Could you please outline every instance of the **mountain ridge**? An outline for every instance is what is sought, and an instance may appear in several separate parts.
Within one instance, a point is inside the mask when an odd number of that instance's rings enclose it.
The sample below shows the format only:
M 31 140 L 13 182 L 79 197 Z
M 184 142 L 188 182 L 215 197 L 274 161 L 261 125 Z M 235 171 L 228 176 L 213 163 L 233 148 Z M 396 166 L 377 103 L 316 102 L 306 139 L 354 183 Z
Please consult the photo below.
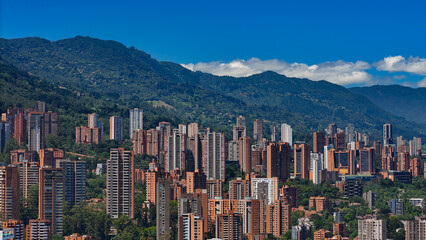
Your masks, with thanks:
M 149 54 L 132 47 L 127 47 L 120 43 L 110 40 L 106 41 L 87 37 L 79 37 L 53 41 L 38 38 L 14 39 L 0 39 L 0 54 L 8 63 L 32 74 L 42 77 L 51 82 L 101 98 L 109 98 L 115 103 L 134 108 L 138 103 L 150 100 L 161 100 L 174 107 L 188 121 L 199 121 L 203 124 L 225 125 L 221 128 L 226 130 L 236 116 L 244 115 L 251 121 L 257 118 L 263 118 L 266 122 L 289 123 L 302 134 L 301 139 L 315 130 L 323 129 L 329 122 L 335 122 L 343 129 L 347 123 L 353 122 L 358 129 L 369 132 L 376 137 L 380 137 L 381 123 L 392 122 L 395 126 L 395 131 L 410 137 L 425 134 L 425 128 L 392 115 L 376 106 L 369 99 L 340 86 L 324 81 L 313 81 L 306 79 L 290 78 L 270 71 L 244 78 L 224 77 L 189 70 L 176 63 L 156 61 Z

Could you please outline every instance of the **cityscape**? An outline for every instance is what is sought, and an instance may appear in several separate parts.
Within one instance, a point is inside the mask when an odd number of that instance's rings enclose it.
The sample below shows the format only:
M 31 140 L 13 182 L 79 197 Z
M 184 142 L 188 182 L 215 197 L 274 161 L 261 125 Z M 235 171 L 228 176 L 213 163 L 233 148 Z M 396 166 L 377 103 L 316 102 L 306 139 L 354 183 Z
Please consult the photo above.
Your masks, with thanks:
M 426 1 L 413 0 L 303 1 L 266 0 L 262 1 L 232 0 L 199 1 L 185 0 L 58 1 L 0 0 L 0 240 L 426 240 Z
M 376 188 L 395 186 L 404 187 L 426 178 L 424 171 L 426 164 L 422 157 L 422 139 L 415 137 L 411 140 L 393 134 L 392 123 L 383 124 L 383 138 L 375 141 L 366 133 L 358 132 L 352 123 L 340 128 L 333 122 L 325 129 L 312 133 L 312 145 L 302 142 L 293 142 L 293 128 L 286 123 L 272 126 L 270 138 L 264 136 L 263 120 L 253 120 L 253 133 L 247 130 L 249 123 L 244 116 L 237 117 L 232 129 L 232 138 L 225 142 L 225 135 L 195 123 L 173 125 L 169 122 L 159 122 L 156 128 L 144 129 L 144 109 L 129 109 L 129 116 L 109 116 L 109 137 L 98 113 L 87 114 L 87 126 L 75 126 L 75 144 L 98 145 L 104 141 L 129 142 L 125 147 L 110 148 L 106 162 L 88 165 L 87 160 L 93 157 L 50 147 L 49 138 L 58 136 L 58 113 L 49 111 L 44 101 L 36 101 L 31 109 L 10 108 L 2 115 L 1 130 L 1 151 L 8 150 L 9 157 L 0 169 L 3 239 L 63 239 L 117 239 L 132 239 L 136 237 L 143 239 L 352 239 L 388 239 L 389 224 L 399 222 L 400 227 L 391 231 L 405 239 L 424 239 L 426 219 L 423 215 L 425 208 L 424 191 L 418 192 L 419 196 L 389 199 L 377 196 Z M 85 219 L 84 212 L 75 213 L 74 208 L 90 207 L 94 211 L 102 212 L 106 226 L 96 226 L 95 231 L 104 230 L 104 235 L 93 236 L 86 234 L 87 228 L 80 228 L 83 232 L 73 232 L 78 226 L 72 226 L 68 215 L 79 214 Z M 89 198 L 88 182 L 95 180 L 101 182 L 98 196 Z M 134 229 L 151 229 L 144 238 Z M 393 217 L 410 214 L 412 219 L 401 221 Z M 125 139 L 125 122 L 128 122 L 130 139 Z M 349 208 L 355 208 L 364 214 L 351 215 Z M 376 198 L 386 202 L 385 206 L 376 203 Z M 77 225 L 84 219 L 75 219 Z M 38 202 L 31 210 L 26 209 Z

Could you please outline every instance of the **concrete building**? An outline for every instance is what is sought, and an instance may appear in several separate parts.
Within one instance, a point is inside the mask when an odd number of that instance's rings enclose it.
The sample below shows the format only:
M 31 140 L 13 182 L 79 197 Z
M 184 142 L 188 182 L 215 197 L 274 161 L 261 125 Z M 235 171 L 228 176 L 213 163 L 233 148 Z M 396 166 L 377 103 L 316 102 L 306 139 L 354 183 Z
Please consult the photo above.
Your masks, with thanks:
M 289 144 L 291 147 L 293 144 L 292 129 L 290 125 L 286 124 L 282 124 L 281 127 L 281 142 L 285 142 Z
M 114 148 L 110 150 L 110 157 L 107 161 L 107 204 L 106 209 L 111 218 L 116 219 L 122 215 L 126 215 L 133 219 L 134 215 L 134 159 L 132 151 L 127 151 L 123 148 Z
M 178 169 L 183 171 L 187 170 L 185 165 L 186 163 L 187 141 L 186 135 L 181 133 L 176 129 L 174 129 L 172 134 L 168 139 L 167 155 L 166 159 L 165 170 L 169 172 L 173 170 Z
M 374 205 L 375 207 L 375 195 L 371 190 L 365 193 L 363 193 L 363 198 L 368 204 L 368 206 L 371 210 Z
M 139 129 L 143 129 L 143 110 L 141 109 L 135 108 L 129 110 L 129 118 L 130 122 L 129 129 L 129 135 L 130 139 L 133 139 L 133 134 L 135 130 Z
M 203 148 L 202 146 L 203 154 L 202 162 L 203 164 L 203 170 L 207 177 L 207 179 L 218 179 L 224 182 L 225 178 L 225 139 L 224 134 L 220 133 L 212 132 L 207 134 L 206 138 L 203 141 Z
M 157 240 L 164 240 L 168 239 L 168 236 L 170 232 L 170 209 L 169 205 L 171 197 L 171 193 L 170 184 L 168 180 L 164 178 L 159 178 L 157 183 L 156 196 L 157 201 L 156 208 L 156 218 Z
M 271 204 L 276 200 L 278 199 L 279 195 L 278 182 L 278 178 L 276 177 L 272 177 L 274 178 L 252 178 L 251 181 L 251 196 L 255 199 L 264 200 L 266 204 Z
M 393 144 L 393 136 L 392 125 L 388 123 L 383 125 L 383 146 L 387 146 Z
M 64 172 L 62 168 L 39 168 L 39 192 L 38 213 L 39 219 L 49 219 L 51 226 L 52 235 L 62 235 L 63 231 L 64 200 Z
M 426 217 L 418 217 L 416 216 L 414 220 L 411 220 L 405 221 L 405 239 L 408 240 L 426 240 Z
M 389 202 L 389 207 L 392 213 L 396 215 L 404 215 L 405 209 L 405 204 L 403 200 L 401 199 L 391 199 Z
M 86 161 L 78 161 L 66 159 L 61 159 L 57 161 L 56 166 L 58 168 L 63 168 L 65 182 L 64 189 L 65 199 L 70 207 L 71 207 L 80 202 L 85 201 L 86 197 Z
M 229 183 L 229 199 L 232 200 L 239 200 L 247 198 L 245 197 L 250 197 L 250 181 L 248 180 L 244 180 L 240 178 L 236 178 L 238 179 L 232 180 Z
M 124 125 L 123 118 L 117 116 L 113 116 L 111 117 L 110 118 L 110 140 L 115 140 L 122 141 L 124 138 Z
M 199 216 L 197 216 L 193 214 L 183 214 L 183 215 L 179 217 L 179 240 L 202 240 L 204 239 L 203 218 Z
M 1 226 L 2 226 L 3 229 L 13 229 L 13 235 L 14 233 L 13 240 L 24 240 L 25 238 L 25 226 L 23 221 L 21 220 L 10 220 L 8 221 L 3 221 Z
M 386 220 L 380 220 L 375 217 L 366 216 L 358 220 L 358 240 L 385 240 L 387 239 L 386 230 L 387 225 L 386 224 Z
M 198 123 L 190 123 L 188 126 L 188 136 L 189 138 L 194 137 L 194 136 L 199 134 L 198 127 L 199 129 Z

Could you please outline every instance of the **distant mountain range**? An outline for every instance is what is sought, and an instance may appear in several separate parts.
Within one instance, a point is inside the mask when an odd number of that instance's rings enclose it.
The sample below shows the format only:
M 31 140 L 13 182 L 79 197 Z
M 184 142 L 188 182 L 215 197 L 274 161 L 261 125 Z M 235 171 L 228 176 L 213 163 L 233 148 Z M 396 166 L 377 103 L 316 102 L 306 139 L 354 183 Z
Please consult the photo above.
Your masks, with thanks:
M 403 117 L 410 121 L 412 121 L 426 125 L 426 88 L 418 88 L 416 89 L 408 87 L 397 85 L 389 85 L 387 86 L 380 86 L 362 87 L 350 88 L 350 90 L 366 97 L 376 104 L 376 105 L 393 114 L 399 116 Z
M 290 78 L 273 72 L 267 72 L 243 78 L 221 77 L 199 72 L 193 72 L 176 63 L 156 61 L 148 54 L 132 47 L 128 48 L 117 42 L 77 36 L 73 38 L 56 41 L 51 41 L 39 38 L 0 39 L 0 56 L 5 66 L 26 72 L 53 86 L 51 91 L 56 91 L 59 86 L 97 102 L 97 109 L 91 109 L 102 114 L 113 112 L 114 106 L 121 109 L 140 107 L 148 110 L 146 116 L 149 123 L 146 127 L 153 127 L 158 116 L 188 123 L 194 121 L 198 122 L 204 127 L 212 127 L 216 130 L 230 132 L 229 126 L 233 124 L 237 115 L 245 115 L 249 123 L 257 118 L 265 120 L 265 133 L 269 133 L 271 124 L 288 123 L 293 126 L 296 140 L 304 140 L 311 136 L 312 131 L 324 129 L 330 122 L 334 122 L 343 129 L 347 123 L 354 123 L 356 129 L 370 133 L 374 138 L 380 139 L 382 124 L 389 122 L 393 124 L 395 134 L 402 134 L 408 138 L 415 136 L 426 136 L 426 125 L 412 114 L 404 115 L 405 111 L 386 108 L 386 104 L 376 100 L 365 88 L 347 88 L 324 81 L 311 81 L 307 79 Z M 425 106 L 424 94 L 415 105 L 417 109 Z M 402 94 L 387 95 L 397 103 Z M 14 94 L 20 99 L 19 91 L 9 93 L 10 98 L 14 98 Z M 406 107 L 402 104 L 393 106 L 399 108 Z M 2 110 L 9 105 L 2 103 Z M 405 101 L 410 101 L 407 96 Z M 249 124 L 249 130 L 253 127 Z

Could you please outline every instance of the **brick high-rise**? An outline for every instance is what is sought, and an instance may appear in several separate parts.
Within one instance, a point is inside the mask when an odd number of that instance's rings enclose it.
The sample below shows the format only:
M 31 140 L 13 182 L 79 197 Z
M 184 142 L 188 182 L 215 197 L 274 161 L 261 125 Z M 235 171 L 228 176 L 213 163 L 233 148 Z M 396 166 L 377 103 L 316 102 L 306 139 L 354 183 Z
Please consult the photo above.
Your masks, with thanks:
M 141 155 L 147 153 L 147 133 L 146 131 L 141 129 L 138 129 L 134 131 L 132 140 L 133 146 L 133 150 L 134 154 Z
M 243 225 L 242 215 L 238 213 L 230 211 L 226 214 L 221 214 L 217 215 L 216 222 L 216 238 L 222 239 L 235 240 L 242 240 L 243 238 L 243 230 L 242 223 Z
M 283 181 L 287 180 L 290 176 L 290 145 L 287 143 L 270 143 L 267 147 L 267 178 L 277 177 L 279 180 Z
M 241 178 L 229 181 L 229 199 L 234 200 L 240 200 L 250 196 L 250 181 L 241 179 Z
M 134 215 L 134 159 L 132 151 L 127 151 L 123 148 L 115 148 L 110 150 L 110 157 L 107 161 L 107 212 L 114 220 L 122 215 L 126 215 L 133 219 Z
M 185 164 L 186 164 L 187 139 L 185 134 L 179 133 L 176 128 L 168 139 L 167 156 L 165 164 L 165 170 L 167 171 L 171 171 L 177 169 L 184 171 L 186 170 Z
M 279 237 L 284 234 L 291 229 L 291 205 L 287 204 L 285 200 L 275 200 L 270 204 L 266 206 L 266 233 L 275 235 L 275 237 Z
M 0 211 L 2 216 L 0 216 L 3 220 L 15 219 L 19 219 L 20 212 L 19 199 L 19 181 L 18 168 L 15 166 L 7 166 L 5 167 L 0 167 Z
M 44 148 L 44 117 L 44 113 L 40 112 L 31 112 L 28 114 L 27 121 L 27 130 L 28 136 L 27 134 L 28 144 L 28 150 L 32 151 L 36 151 L 38 152 L 39 150 Z
M 263 124 L 262 120 L 257 119 L 256 121 L 255 119 L 253 126 L 254 124 L 253 133 L 253 140 L 256 141 L 261 141 L 263 138 Z
M 318 131 L 313 133 L 313 152 L 316 153 L 324 153 L 325 139 L 325 133 L 323 132 Z
M 294 147 L 294 175 L 296 178 L 309 179 L 310 161 L 310 148 L 308 145 L 304 144 L 295 144 Z
M 62 168 L 39 168 L 39 201 L 38 214 L 39 219 L 46 219 L 50 220 L 52 232 L 53 235 L 62 235 L 63 231 L 63 226 L 64 200 L 64 172 Z
M 49 219 L 31 219 L 33 220 L 29 220 L 29 224 L 26 227 L 26 239 L 29 240 L 50 240 L 52 235 L 52 228 L 51 223 Z
M 183 215 L 179 217 L 179 235 L 178 239 L 181 240 L 203 240 L 204 238 L 204 223 L 203 225 L 204 220 L 201 216 L 197 216 L 193 214 L 183 214 Z
M 239 153 L 239 158 L 240 170 L 247 173 L 251 172 L 251 141 L 249 137 L 243 137 L 239 139 L 239 147 L 238 145 Z
M 30 188 L 37 185 L 39 180 L 39 163 L 35 162 L 19 162 L 18 164 L 19 168 L 20 188 L 22 195 L 23 198 L 25 199 L 29 198 L 29 192 Z

